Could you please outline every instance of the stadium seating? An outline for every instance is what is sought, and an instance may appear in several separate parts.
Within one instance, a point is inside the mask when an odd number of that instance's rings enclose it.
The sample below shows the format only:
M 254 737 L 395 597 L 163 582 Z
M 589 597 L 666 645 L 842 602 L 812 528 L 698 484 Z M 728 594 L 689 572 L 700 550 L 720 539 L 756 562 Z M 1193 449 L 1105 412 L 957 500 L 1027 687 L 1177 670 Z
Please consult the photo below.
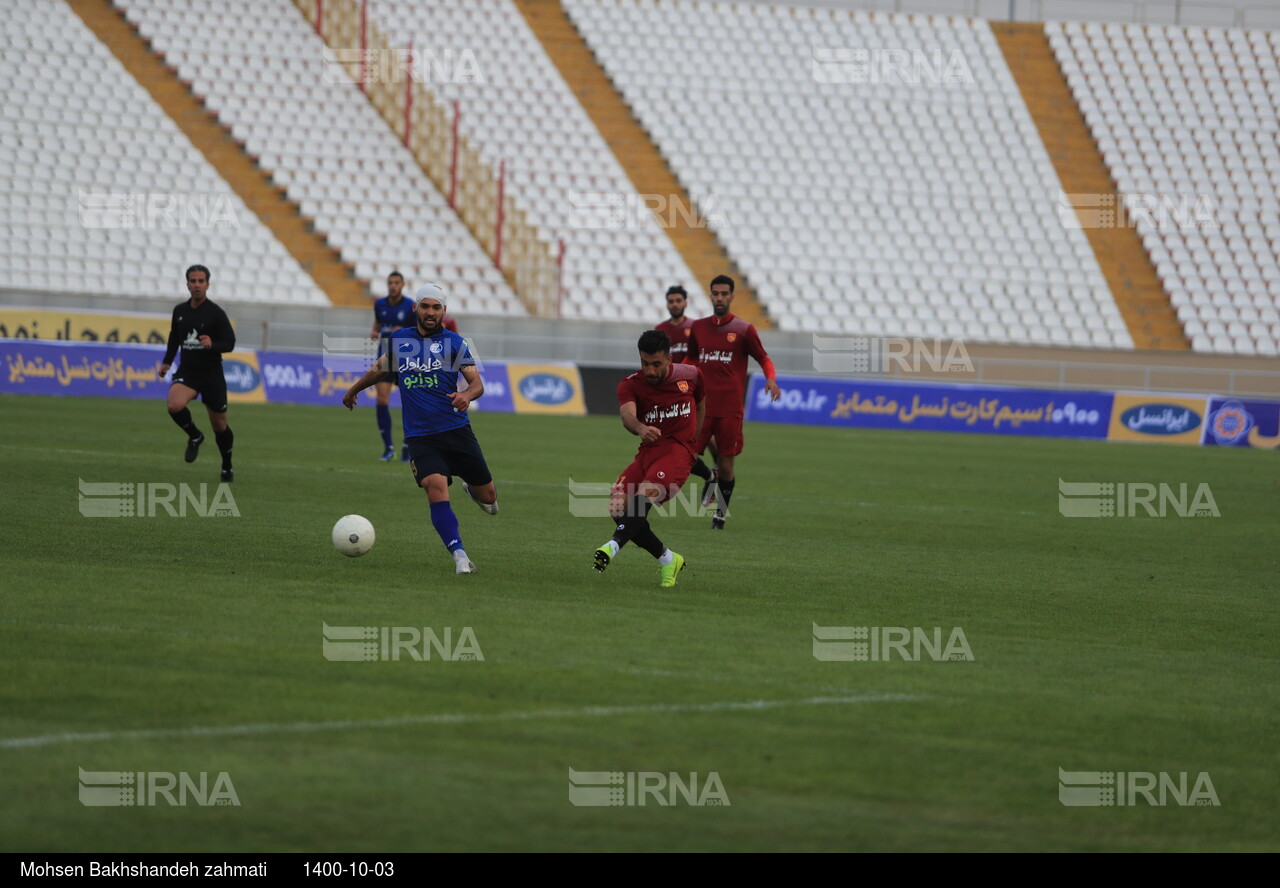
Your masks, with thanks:
M 213 271 L 211 297 L 218 301 L 254 300 L 327 305 L 326 296 L 153 100 L 65 3 L 42 1 L 6 4 L 0 33 L 0 90 L 5 95 L 0 130 L 0 286 L 36 290 L 63 290 L 180 299 L 186 295 L 182 274 L 187 264 L 205 264 Z
M 1056 213 L 1057 176 L 990 29 L 985 22 L 784 6 L 645 0 L 566 0 L 565 8 L 688 190 L 717 204 L 722 239 L 782 328 L 881 335 L 952 335 L 987 342 L 1132 347 L 1131 339 L 1083 233 L 1062 227 Z M 906 56 L 906 76 L 890 69 Z
M 679 253 L 643 206 L 625 172 L 511 0 L 370 0 L 370 15 L 397 46 L 412 42 L 430 87 L 442 101 L 461 103 L 460 128 L 494 167 L 506 160 L 511 192 L 545 235 L 566 241 L 564 316 L 653 322 L 666 316 L 662 296 L 669 285 L 683 282 L 693 298 L 691 314 L 707 313 L 710 304 L 701 296 L 707 282 L 695 281 Z
M 356 85 L 335 65 L 326 65 L 323 42 L 289 0 L 225 0 L 214 5 L 195 0 L 114 0 L 126 16 L 178 72 L 288 194 L 379 296 L 383 293 L 383 279 L 394 268 L 405 274 L 411 287 L 431 278 L 445 285 L 456 299 L 455 312 L 524 316 L 526 309 L 435 187 Z M 192 35 L 219 35 L 218 39 L 192 40 Z
M 1280 31 L 1049 23 L 1049 40 L 1124 201 L 1122 216 L 1136 227 L 1195 351 L 1276 356 L 1280 344 Z

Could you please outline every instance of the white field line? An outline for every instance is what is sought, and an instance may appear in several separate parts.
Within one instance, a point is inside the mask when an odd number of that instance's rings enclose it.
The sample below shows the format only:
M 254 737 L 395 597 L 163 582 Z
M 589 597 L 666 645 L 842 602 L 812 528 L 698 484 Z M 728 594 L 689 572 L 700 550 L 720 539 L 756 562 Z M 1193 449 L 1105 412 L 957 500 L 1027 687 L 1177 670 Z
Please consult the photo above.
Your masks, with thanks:
M 759 711 L 788 707 L 838 705 L 919 700 L 924 697 L 892 693 L 868 693 L 853 696 L 833 697 L 812 697 L 789 700 L 726 701 L 707 703 L 616 706 L 592 706 L 569 709 L 530 710 L 500 713 L 442 713 L 379 719 L 273 723 L 254 723 L 235 725 L 95 732 L 89 733 L 68 732 L 0 740 L 0 749 L 25 749 L 73 743 L 211 737 L 234 737 L 281 733 L 304 734 L 348 730 L 362 730 L 427 725 L 442 725 L 584 718 L 597 718 L 643 714 L 711 713 L 737 711 Z

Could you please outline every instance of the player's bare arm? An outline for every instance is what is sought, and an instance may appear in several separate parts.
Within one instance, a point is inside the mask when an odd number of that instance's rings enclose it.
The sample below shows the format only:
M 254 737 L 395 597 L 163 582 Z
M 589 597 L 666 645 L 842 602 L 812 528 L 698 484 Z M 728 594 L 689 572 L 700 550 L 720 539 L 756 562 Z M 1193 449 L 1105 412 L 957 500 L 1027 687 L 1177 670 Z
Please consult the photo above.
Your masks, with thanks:
M 394 374 L 387 371 L 388 365 L 387 356 L 383 355 L 374 363 L 366 373 L 349 388 L 342 398 L 342 403 L 348 410 L 352 410 L 357 402 L 359 393 L 379 382 L 390 381 L 394 380 Z
M 470 403 L 484 394 L 484 386 L 477 369 L 474 365 L 461 367 L 460 373 L 468 384 L 467 388 L 452 395 L 453 407 L 461 412 L 465 412 L 468 408 Z
M 765 387 L 769 393 L 772 401 L 777 401 L 781 395 L 781 391 L 775 379 L 771 378 L 766 378 Z
M 620 406 L 620 414 L 623 425 L 631 433 L 638 436 L 648 444 L 661 438 L 661 432 L 658 428 L 644 424 L 638 417 L 636 411 L 636 405 L 634 401 L 628 401 Z

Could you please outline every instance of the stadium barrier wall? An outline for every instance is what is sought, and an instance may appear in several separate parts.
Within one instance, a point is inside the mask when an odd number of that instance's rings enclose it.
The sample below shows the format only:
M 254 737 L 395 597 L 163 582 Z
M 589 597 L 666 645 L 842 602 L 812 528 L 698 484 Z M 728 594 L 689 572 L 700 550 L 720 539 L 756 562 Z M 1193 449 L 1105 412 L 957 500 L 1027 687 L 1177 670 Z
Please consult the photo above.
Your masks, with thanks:
M 156 370 L 164 352 L 155 345 L 0 339 L 0 354 L 4 361 L 0 392 L 21 394 L 145 398 L 164 399 L 170 380 L 157 378 Z M 295 403 L 322 406 L 337 405 L 343 393 L 364 373 L 361 359 L 350 355 L 335 359 L 316 354 L 262 351 L 237 349 L 223 357 L 229 403 Z M 576 365 L 566 362 L 481 361 L 485 395 L 474 404 L 480 412 L 511 412 L 531 414 L 582 415 L 586 413 L 581 376 Z M 399 407 L 399 392 L 393 388 L 390 404 Z M 371 393 L 359 401 L 365 407 L 375 403 Z
M 856 427 L 1081 438 L 1280 450 L 1280 401 L 1205 395 L 1038 389 L 780 375 L 781 400 L 771 403 L 759 374 L 750 376 L 745 417 L 752 421 Z M 169 383 L 155 376 L 162 353 L 156 344 L 0 339 L 0 354 L 4 361 L 0 393 L 163 399 Z M 569 362 L 480 361 L 486 392 L 474 407 L 479 411 L 553 415 L 617 415 L 616 385 L 629 371 L 613 367 L 585 367 Z M 237 349 L 223 358 L 230 403 L 290 403 L 333 406 L 362 372 L 359 357 L 348 356 L 338 361 L 318 354 Z M 399 407 L 399 392 L 393 389 L 391 405 Z M 371 395 L 360 402 L 371 406 Z
M 773 403 L 765 390 L 762 376 L 752 375 L 747 392 L 746 420 L 845 427 L 961 432 L 1196 445 L 1280 449 L 1280 402 L 1216 396 L 1012 388 L 924 382 L 918 383 L 782 375 L 777 378 L 783 397 Z
M 1067 390 L 1089 390 L 1219 394 L 1243 399 L 1280 400 L 1280 362 L 1270 357 L 1159 351 L 999 345 L 965 343 L 973 372 L 960 372 L 953 366 L 935 371 L 926 363 L 904 367 L 892 364 L 879 375 L 880 379 Z M 449 305 L 464 334 L 479 346 L 482 355 L 504 360 L 573 362 L 580 367 L 612 367 L 626 374 L 637 368 L 635 338 L 645 325 L 617 321 L 559 320 L 521 316 L 468 315 L 465 299 Z M 349 337 L 370 329 L 370 309 L 222 301 L 216 292 L 210 296 L 229 311 L 240 344 L 262 350 L 293 352 L 319 352 L 325 336 Z M 175 304 L 185 298 L 179 269 L 172 298 L 146 298 L 115 295 L 0 288 L 0 310 L 19 309 L 15 331 L 24 325 L 29 339 L 70 338 L 108 342 L 102 335 L 78 335 L 89 314 L 104 312 L 156 314 L 166 325 Z M 780 374 L 823 375 L 815 363 L 822 353 L 814 343 L 832 341 L 808 332 L 762 331 L 761 338 Z M 72 337 L 49 335 L 44 322 L 32 336 L 31 311 L 56 310 L 72 325 Z M 827 375 L 832 379 L 852 371 Z

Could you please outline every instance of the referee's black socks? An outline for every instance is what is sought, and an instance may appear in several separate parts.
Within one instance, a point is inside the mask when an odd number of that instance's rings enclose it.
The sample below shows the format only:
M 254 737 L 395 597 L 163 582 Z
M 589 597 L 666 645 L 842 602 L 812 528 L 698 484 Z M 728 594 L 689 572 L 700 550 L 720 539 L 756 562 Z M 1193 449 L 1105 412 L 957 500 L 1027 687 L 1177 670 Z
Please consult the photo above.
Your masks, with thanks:
M 170 412 L 170 415 L 174 422 L 188 434 L 190 440 L 194 440 L 200 437 L 201 433 L 194 423 L 189 408 L 184 406 L 179 412 Z
M 232 446 L 234 438 L 231 428 L 227 427 L 223 431 L 215 432 L 215 440 L 222 457 L 222 469 L 230 469 L 232 466 Z

